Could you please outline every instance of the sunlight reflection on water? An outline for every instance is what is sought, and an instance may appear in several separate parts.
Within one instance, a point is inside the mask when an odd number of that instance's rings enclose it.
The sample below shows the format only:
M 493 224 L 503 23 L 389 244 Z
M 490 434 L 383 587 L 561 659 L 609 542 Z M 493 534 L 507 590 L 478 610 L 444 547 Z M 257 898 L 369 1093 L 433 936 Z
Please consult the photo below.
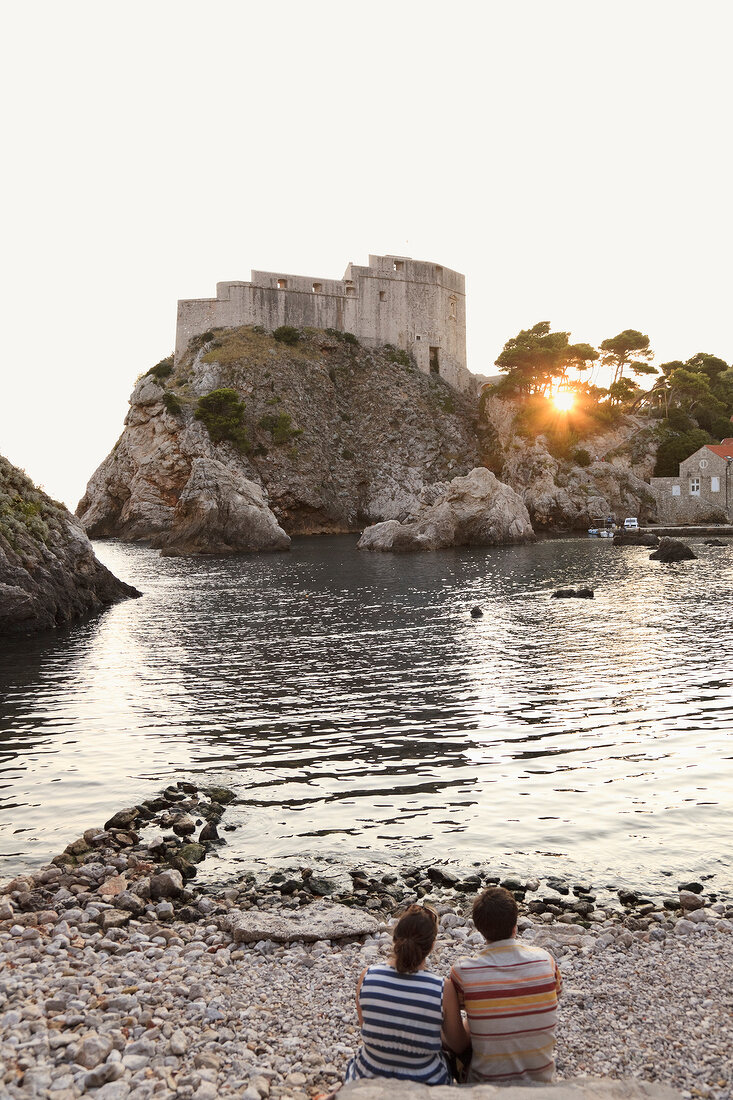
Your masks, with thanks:
M 162 559 L 151 550 L 117 543 L 97 544 L 100 558 L 146 593 L 59 637 L 4 645 L 0 670 L 0 865 L 6 873 L 47 859 L 89 826 L 180 775 L 212 776 L 239 791 L 226 859 L 325 850 L 349 854 L 416 849 L 465 861 L 498 859 L 519 870 L 545 864 L 658 879 L 665 871 L 721 874 L 729 866 L 733 711 L 733 548 L 697 547 L 701 560 L 669 567 L 650 562 L 645 548 L 620 548 L 595 540 L 557 540 L 526 547 L 402 556 L 359 554 L 351 537 L 296 540 L 291 554 L 203 560 Z M 597 590 L 594 601 L 550 601 L 554 588 L 588 583 Z M 472 621 L 467 610 L 478 602 L 485 618 Z

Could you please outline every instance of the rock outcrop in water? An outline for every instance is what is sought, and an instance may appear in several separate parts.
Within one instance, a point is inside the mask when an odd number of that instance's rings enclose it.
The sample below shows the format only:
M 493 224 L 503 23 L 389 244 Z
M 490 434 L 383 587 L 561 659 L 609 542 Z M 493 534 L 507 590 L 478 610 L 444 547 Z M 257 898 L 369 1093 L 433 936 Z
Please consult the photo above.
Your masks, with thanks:
M 27 634 L 68 624 L 75 619 L 95 612 L 124 598 L 140 596 L 140 592 L 114 577 L 96 558 L 88 538 L 78 521 L 60 504 L 53 501 L 33 484 L 25 474 L 0 456 L 0 634 Z
M 422 489 L 473 469 L 478 459 L 474 401 L 454 391 L 441 379 L 423 375 L 396 349 L 367 350 L 339 335 L 310 330 L 292 347 L 253 327 L 211 332 L 205 343 L 194 343 L 178 366 L 165 361 L 137 382 L 120 441 L 92 477 L 77 512 L 90 536 L 152 541 L 171 552 L 225 552 L 230 550 L 283 549 L 288 535 L 355 531 L 377 520 L 405 518 L 418 505 Z M 197 419 L 202 398 L 219 402 L 214 418 Z
M 662 537 L 659 541 L 659 545 L 657 549 L 650 554 L 650 560 L 657 560 L 666 563 L 671 563 L 690 560 L 697 560 L 697 555 L 693 552 L 691 548 L 681 541 L 670 537 Z
M 217 460 L 200 457 L 193 460 L 190 476 L 177 502 L 170 529 L 157 537 L 152 543 L 166 555 L 187 554 L 224 554 L 240 551 L 286 550 L 292 541 L 278 524 L 259 485 L 245 478 L 233 476 L 229 468 Z
M 486 546 L 533 541 L 534 535 L 527 510 L 520 497 L 485 468 L 475 468 L 468 476 L 456 478 L 446 486 L 435 486 L 431 492 L 439 494 L 432 504 L 424 504 L 413 521 L 402 523 L 392 520 L 366 528 L 358 544 L 359 549 L 383 551 L 405 551 L 432 550 L 456 546 Z
M 626 516 L 638 516 L 644 522 L 656 521 L 656 497 L 644 479 L 652 474 L 657 442 L 653 429 L 628 416 L 617 427 L 578 442 L 568 457 L 557 457 L 550 452 L 546 438 L 541 435 L 531 441 L 520 433 L 517 418 L 519 407 L 510 401 L 489 396 L 483 398 L 479 429 L 484 463 L 519 494 L 526 505 L 535 530 L 561 531 L 571 529 L 584 530 L 609 516 L 615 516 L 620 523 Z M 582 455 L 587 465 L 577 465 L 575 455 Z

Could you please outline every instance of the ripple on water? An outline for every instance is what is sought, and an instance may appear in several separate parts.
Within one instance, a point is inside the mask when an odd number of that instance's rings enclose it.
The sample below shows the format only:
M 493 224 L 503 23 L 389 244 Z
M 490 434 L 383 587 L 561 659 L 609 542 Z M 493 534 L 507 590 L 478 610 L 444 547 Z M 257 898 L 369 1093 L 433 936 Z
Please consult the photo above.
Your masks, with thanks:
M 181 773 L 214 776 L 239 790 L 226 859 L 323 851 L 402 853 L 417 845 L 432 855 L 537 868 L 540 863 L 659 879 L 665 871 L 720 872 L 728 861 L 733 715 L 733 547 L 699 547 L 700 561 L 665 567 L 650 561 L 644 548 L 620 548 L 594 540 L 557 540 L 526 547 L 402 556 L 360 554 L 351 537 L 295 540 L 291 554 L 203 560 L 164 559 L 143 547 L 98 543 L 98 555 L 118 574 L 146 593 L 59 637 L 6 644 L 0 673 L 0 849 L 7 871 L 44 861 L 88 826 Z M 554 588 L 582 584 L 596 588 L 594 601 L 550 601 Z M 472 621 L 467 610 L 480 603 L 485 617 Z

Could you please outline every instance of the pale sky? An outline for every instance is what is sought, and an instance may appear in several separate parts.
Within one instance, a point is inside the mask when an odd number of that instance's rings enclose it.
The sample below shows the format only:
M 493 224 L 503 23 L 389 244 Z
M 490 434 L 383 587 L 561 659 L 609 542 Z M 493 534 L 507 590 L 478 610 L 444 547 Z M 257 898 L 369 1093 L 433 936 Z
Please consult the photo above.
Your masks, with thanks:
M 541 0 L 537 2 L 400 0 L 244 2 L 38 0 L 2 8 L 3 184 L 2 285 L 4 307 L 0 451 L 73 509 L 91 474 L 119 436 L 134 379 L 173 349 L 177 298 L 214 297 L 216 281 L 248 278 L 251 267 L 340 279 L 348 261 L 363 264 L 370 253 L 396 253 L 441 263 L 467 275 L 469 367 L 487 374 L 507 338 L 542 319 L 593 345 L 629 326 L 650 334 L 658 363 L 704 350 L 733 361 L 731 183 L 730 5 L 726 2 Z

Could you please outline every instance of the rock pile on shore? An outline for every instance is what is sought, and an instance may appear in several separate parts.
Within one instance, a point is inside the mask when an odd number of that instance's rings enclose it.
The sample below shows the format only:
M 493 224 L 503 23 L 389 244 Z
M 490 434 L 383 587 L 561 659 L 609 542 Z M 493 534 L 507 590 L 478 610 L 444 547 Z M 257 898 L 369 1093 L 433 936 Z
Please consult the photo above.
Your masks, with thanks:
M 432 969 L 446 975 L 455 957 L 481 949 L 482 940 L 467 917 L 474 893 L 500 876 L 427 865 L 375 875 L 365 870 L 300 865 L 259 879 L 252 873 L 224 888 L 195 887 L 196 860 L 207 854 L 232 792 L 180 782 L 157 797 L 115 814 L 102 829 L 90 829 L 42 870 L 13 879 L 0 891 L 0 1094 L 72 1100 L 87 1093 L 101 1100 L 145 1100 L 149 1097 L 206 1100 L 235 1095 L 247 1100 L 303 1100 L 337 1085 L 359 1040 L 353 993 L 359 970 L 389 953 L 391 915 L 409 901 L 424 898 L 436 905 L 442 924 Z M 601 901 L 588 882 L 502 878 L 522 902 L 521 937 L 553 951 L 565 977 L 558 1050 L 559 1077 L 587 1073 L 665 1081 L 683 1089 L 683 1096 L 730 1100 L 732 1073 L 730 972 L 733 964 L 733 904 L 690 881 L 661 901 L 626 889 Z

